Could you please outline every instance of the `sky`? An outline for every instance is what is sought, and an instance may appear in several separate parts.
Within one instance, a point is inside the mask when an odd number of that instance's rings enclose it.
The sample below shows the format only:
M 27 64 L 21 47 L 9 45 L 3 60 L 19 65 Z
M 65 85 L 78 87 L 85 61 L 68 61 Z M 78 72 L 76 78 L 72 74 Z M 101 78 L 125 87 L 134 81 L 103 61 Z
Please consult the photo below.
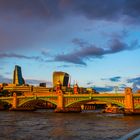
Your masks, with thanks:
M 77 82 L 80 86 L 89 87 L 93 87 L 101 91 L 123 90 L 125 87 L 129 86 L 136 90 L 140 88 L 140 42 L 139 36 L 140 36 L 140 0 L 0 0 L 0 76 L 0 82 L 11 82 L 15 65 L 19 65 L 22 69 L 22 73 L 26 83 L 33 84 L 38 84 L 41 82 L 47 82 L 48 86 L 50 86 L 52 82 L 52 75 L 54 71 L 63 71 L 69 73 L 71 77 L 71 84 Z

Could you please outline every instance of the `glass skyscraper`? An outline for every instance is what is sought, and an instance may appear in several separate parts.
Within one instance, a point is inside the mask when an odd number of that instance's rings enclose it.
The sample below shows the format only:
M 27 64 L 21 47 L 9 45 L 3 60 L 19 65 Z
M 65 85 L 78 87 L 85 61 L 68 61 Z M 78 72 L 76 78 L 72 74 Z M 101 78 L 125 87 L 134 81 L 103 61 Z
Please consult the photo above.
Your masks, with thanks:
M 69 78 L 69 74 L 64 72 L 58 71 L 56 72 L 54 72 L 53 75 L 53 86 L 55 87 L 56 86 L 58 81 L 60 81 L 61 85 L 64 86 L 68 86 Z
M 16 65 L 14 70 L 13 77 L 13 84 L 20 85 L 26 84 L 25 83 L 25 82 L 22 76 L 22 74 L 21 67 L 17 65 Z

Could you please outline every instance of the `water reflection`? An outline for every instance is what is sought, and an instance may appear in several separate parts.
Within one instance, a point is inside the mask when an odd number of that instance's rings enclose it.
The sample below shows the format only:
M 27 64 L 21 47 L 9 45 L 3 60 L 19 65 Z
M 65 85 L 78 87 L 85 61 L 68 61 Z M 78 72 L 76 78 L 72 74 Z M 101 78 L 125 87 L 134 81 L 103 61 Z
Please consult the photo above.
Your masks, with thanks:
M 104 140 L 115 140 L 119 138 L 123 135 L 129 132 L 138 128 L 139 128 L 140 124 L 140 116 L 125 116 L 118 114 L 104 114 L 92 112 L 72 113 L 53 113 L 52 111 L 42 110 L 38 110 L 34 112 L 17 112 L 1 111 L 0 114 L 0 140 L 42 140 L 46 139 L 53 140 Z

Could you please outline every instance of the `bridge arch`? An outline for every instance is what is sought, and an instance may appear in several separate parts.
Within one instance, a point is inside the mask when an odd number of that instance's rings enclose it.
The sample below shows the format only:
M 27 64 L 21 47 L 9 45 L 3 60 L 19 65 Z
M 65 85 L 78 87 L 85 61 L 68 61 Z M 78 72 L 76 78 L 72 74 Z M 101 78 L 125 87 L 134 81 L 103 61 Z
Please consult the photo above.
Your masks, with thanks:
M 10 108 L 12 105 L 12 103 L 11 102 L 6 100 L 7 101 L 1 101 L 0 99 L 0 106 L 4 107 L 6 109 Z
M 33 98 L 30 98 L 23 100 L 20 102 L 19 101 L 18 107 L 20 107 L 31 102 L 37 101 L 35 102 L 41 101 L 48 102 L 52 104 L 57 106 L 57 103 L 55 101 L 51 101 L 44 98 L 45 99 L 41 98 L 37 99 Z
M 113 104 L 114 104 L 120 107 L 124 107 L 124 103 L 120 101 L 114 100 L 103 99 L 99 98 L 100 99 L 82 99 L 73 101 L 65 105 L 67 106 L 64 107 L 70 107 L 68 106 L 76 105 L 78 103 L 82 105 L 83 103 L 87 103 L 93 101 L 99 101 L 108 103 Z

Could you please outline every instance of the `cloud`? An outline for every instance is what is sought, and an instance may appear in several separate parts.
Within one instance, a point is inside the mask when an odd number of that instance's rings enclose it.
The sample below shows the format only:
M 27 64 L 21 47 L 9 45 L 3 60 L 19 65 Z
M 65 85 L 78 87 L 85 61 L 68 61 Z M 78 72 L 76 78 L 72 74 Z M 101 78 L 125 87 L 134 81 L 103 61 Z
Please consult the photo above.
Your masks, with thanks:
M 137 90 L 140 89 L 139 86 L 140 88 L 140 77 L 135 77 L 137 78 L 131 78 L 127 80 L 128 83 L 132 83 L 132 87 L 135 92 Z
M 16 0 L 10 0 L 4 1 L 6 0 L 1 0 L 0 3 L 0 12 L 6 11 L 5 12 L 3 15 L 5 15 L 5 19 L 10 20 L 16 17 L 30 20 L 30 18 L 35 19 L 43 19 L 45 20 L 49 18 L 56 18 L 57 20 L 58 16 L 60 18 L 63 14 L 63 10 L 61 4 L 61 0 L 60 1 L 56 0 L 51 1 L 49 0 L 39 0 L 41 1 L 36 0 L 32 0 L 28 1 L 29 0 L 20 1 L 20 2 Z
M 12 79 L 4 77 L 5 76 L 0 75 L 0 83 L 11 83 L 12 81 Z
M 121 77 L 120 76 L 116 76 L 116 77 L 109 78 L 110 81 L 115 82 L 120 82 Z
M 88 86 L 92 86 L 94 82 L 90 81 L 85 84 Z
M 64 62 L 68 62 L 76 64 L 86 65 L 86 63 L 82 60 L 80 56 L 77 56 L 79 55 L 75 53 L 72 53 L 68 54 L 64 54 L 60 55 L 62 54 L 56 56 L 54 59 L 54 61 L 59 61 L 62 62 L 60 61 Z
M 61 65 L 56 67 L 60 68 L 68 68 L 72 66 L 73 65 Z
M 88 42 L 83 41 L 80 39 L 74 39 L 72 42 L 76 45 L 78 45 L 78 49 L 75 50 L 71 52 L 63 54 L 59 54 L 55 56 L 54 61 L 59 61 L 72 63 L 77 64 L 86 65 L 86 64 L 85 60 L 90 59 L 101 58 L 105 55 L 112 54 L 127 50 L 132 50 L 136 49 L 140 47 L 137 40 L 132 41 L 130 45 L 127 44 L 117 38 L 114 38 L 110 40 L 108 44 L 109 45 L 108 48 L 103 49 L 105 48 L 97 47 L 96 45 L 87 43 Z
M 90 19 L 97 20 L 115 21 L 121 21 L 125 23 L 125 24 L 130 23 L 139 23 L 140 21 L 140 8 L 139 10 L 140 5 L 140 1 L 138 0 L 133 1 L 131 0 L 110 0 L 112 1 L 108 0 L 103 1 L 95 0 L 94 1 L 92 0 L 88 1 L 84 0 L 77 0 L 75 1 L 73 0 L 70 8 L 73 7 L 72 11 L 73 10 L 76 13 L 83 15 L 88 18 Z
M 123 8 L 123 14 L 127 16 L 128 16 L 129 20 L 128 18 L 128 22 L 133 23 L 139 23 L 140 19 L 140 8 L 139 10 L 140 5 L 140 1 L 138 0 L 133 1 L 131 0 L 125 0 L 125 6 Z
M 48 51 L 42 51 L 41 54 L 45 56 L 48 56 L 49 55 Z
M 48 0 L 26 0 L 22 1 L 14 0 L 0 0 L 0 17 L 1 15 L 0 24 L 0 51 L 4 53 L 5 52 L 14 52 L 17 50 L 21 51 L 26 49 L 35 50 L 40 50 L 40 45 L 42 48 L 42 44 L 48 45 L 46 40 L 52 35 L 47 34 L 47 29 L 54 30 L 51 28 L 53 24 L 54 25 L 60 24 L 69 17 L 78 17 L 80 16 L 85 17 L 91 20 L 110 21 L 119 21 L 123 19 L 131 20 L 131 22 L 140 22 L 140 11 L 139 9 L 140 5 L 140 1 L 136 0 L 137 1 L 125 0 L 105 0 L 104 2 L 97 0 L 88 0 L 90 1 L 84 0 L 52 0 L 54 1 Z M 122 41 L 120 35 L 118 36 L 114 34 L 110 42 L 108 49 L 103 49 L 103 47 L 99 47 L 95 44 L 90 44 L 77 38 L 73 40 L 74 44 L 80 47 L 76 50 L 68 53 L 60 54 L 56 55 L 54 59 L 49 61 L 57 61 L 75 63 L 73 64 L 87 65 L 86 60 L 96 58 L 101 58 L 105 55 L 120 52 L 126 50 L 134 49 L 134 46 L 137 46 L 137 40 L 134 41 L 129 45 Z M 33 59 L 40 59 L 40 58 L 19 56 L 15 56 L 16 58 Z M 5 57 L 9 57 L 8 54 L 5 54 Z M 46 52 L 42 52 L 42 54 L 46 55 Z
M 119 86 L 119 90 L 124 91 L 124 89 L 128 86 L 126 84 L 122 84 L 120 85 Z
M 129 83 L 138 82 L 140 85 L 140 77 L 135 77 L 137 78 L 131 78 L 126 81 Z
M 109 44 L 108 48 L 104 48 L 98 47 L 97 46 L 93 44 L 89 44 L 89 43 L 84 41 L 80 39 L 73 39 L 72 42 L 75 45 L 79 47 L 73 51 L 68 53 L 62 54 L 58 54 L 55 56 L 51 56 L 50 53 L 43 51 L 42 50 L 42 55 L 45 56 L 49 56 L 50 58 L 50 60 L 45 60 L 39 56 L 28 56 L 20 54 L 14 53 L 0 53 L 0 57 L 1 59 L 6 58 L 16 58 L 20 59 L 35 60 L 42 62 L 53 62 L 57 61 L 62 62 L 67 62 L 75 64 L 77 64 L 85 66 L 87 65 L 85 61 L 91 59 L 89 60 L 97 58 L 102 58 L 106 55 L 116 53 L 127 50 L 131 50 L 139 48 L 138 41 L 136 40 L 132 41 L 130 45 L 127 44 L 117 38 L 113 38 L 115 39 L 110 40 L 108 44 Z
M 129 31 L 125 29 L 124 29 L 120 32 L 109 32 L 101 31 L 101 35 L 105 38 L 105 37 L 114 38 L 120 39 L 120 40 L 125 38 L 128 37 L 129 33 Z
M 39 83 L 46 83 L 47 86 L 52 86 L 52 82 L 48 81 L 41 80 L 31 79 L 26 79 L 26 81 L 24 81 L 28 84 L 38 85 L 37 84 L 39 85 Z
M 49 0 L 26 0 L 22 1 L 14 0 L 1 0 L 0 3 L 0 14 L 4 13 L 5 17 L 5 19 L 10 20 L 12 17 L 17 16 L 19 17 L 28 19 L 33 18 L 38 19 L 42 19 L 46 20 L 51 18 L 52 19 L 58 20 L 61 18 L 67 17 L 69 15 L 82 15 L 90 19 L 107 20 L 113 20 L 115 21 L 120 20 L 126 18 L 132 21 L 140 21 L 140 11 L 139 9 L 140 5 L 140 1 L 138 0 L 133 1 L 131 0 L 107 0 L 103 1 L 95 0 L 88 0 L 90 1 L 84 0 L 56 0 L 51 1 Z
M 94 89 L 98 92 L 110 92 L 114 90 L 114 87 L 112 86 L 101 87 L 95 86 Z
M 29 21 L 23 21 L 18 19 L 16 22 L 16 20 L 12 21 L 6 21 L 0 20 L 0 52 L 14 52 L 18 50 L 19 51 L 26 50 L 24 49 L 31 50 L 38 49 L 38 45 L 39 45 L 43 42 L 45 42 L 46 38 L 45 25 L 42 24 L 34 21 L 27 22 Z M 26 23 L 23 23 L 24 22 Z
M 92 88 L 94 89 L 98 92 L 110 92 L 114 93 L 123 92 L 126 86 L 125 84 L 122 84 L 118 86 L 106 86 L 104 87 L 100 86 L 96 86 Z
M 37 56 L 28 56 L 14 53 L 0 53 L 0 57 L 1 59 L 6 58 L 15 58 L 22 59 L 33 60 L 44 61 L 41 57 Z

